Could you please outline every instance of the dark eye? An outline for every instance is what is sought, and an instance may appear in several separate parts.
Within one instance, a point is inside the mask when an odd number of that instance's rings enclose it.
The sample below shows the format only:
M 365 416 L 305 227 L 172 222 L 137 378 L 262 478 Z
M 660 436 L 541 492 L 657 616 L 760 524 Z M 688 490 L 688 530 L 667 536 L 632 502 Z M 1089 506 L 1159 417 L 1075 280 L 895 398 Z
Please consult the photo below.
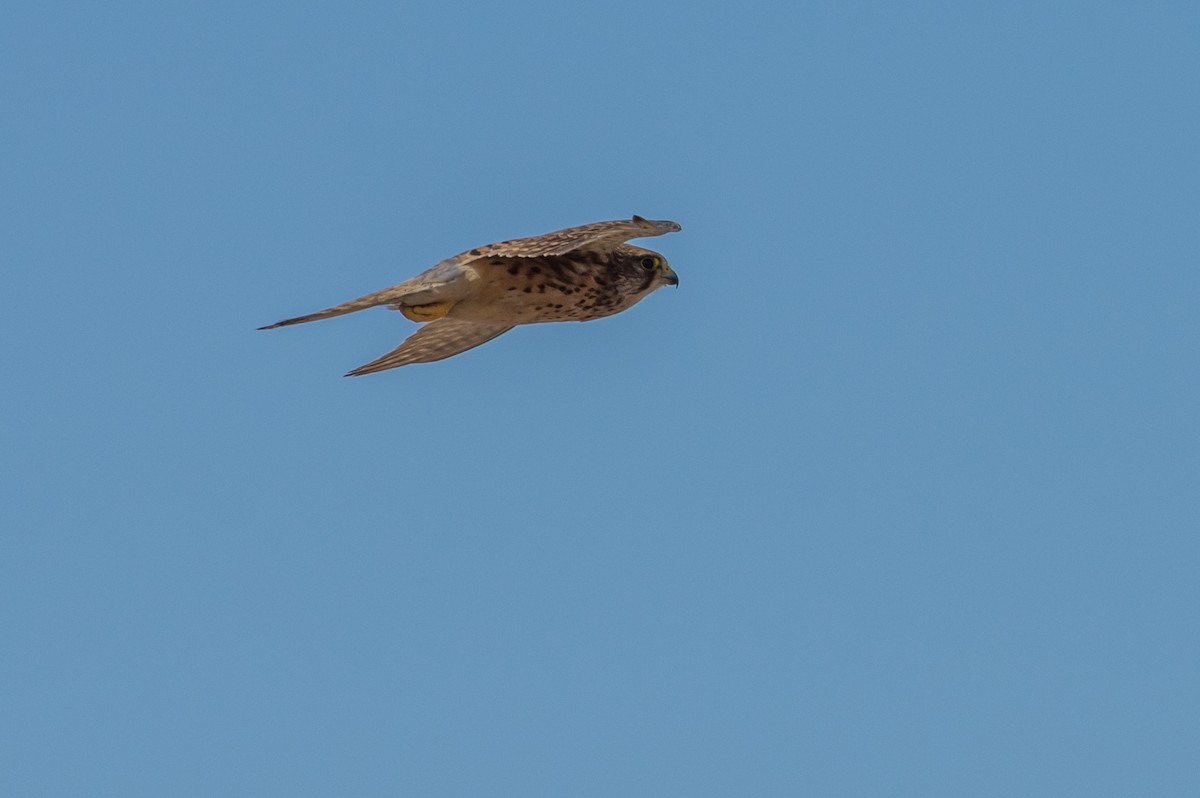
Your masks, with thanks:
M 641 260 L 641 265 L 644 269 L 649 270 L 653 270 L 657 265 L 657 259 L 652 257 L 646 257 Z

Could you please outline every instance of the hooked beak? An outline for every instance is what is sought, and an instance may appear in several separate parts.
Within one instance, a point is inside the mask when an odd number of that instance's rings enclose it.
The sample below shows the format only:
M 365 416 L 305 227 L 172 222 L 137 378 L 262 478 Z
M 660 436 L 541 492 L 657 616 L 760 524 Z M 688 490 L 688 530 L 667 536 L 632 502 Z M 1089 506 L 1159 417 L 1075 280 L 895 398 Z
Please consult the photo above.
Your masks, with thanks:
M 669 269 L 663 273 L 663 279 L 666 284 L 678 287 L 679 283 L 679 279 L 676 273 Z

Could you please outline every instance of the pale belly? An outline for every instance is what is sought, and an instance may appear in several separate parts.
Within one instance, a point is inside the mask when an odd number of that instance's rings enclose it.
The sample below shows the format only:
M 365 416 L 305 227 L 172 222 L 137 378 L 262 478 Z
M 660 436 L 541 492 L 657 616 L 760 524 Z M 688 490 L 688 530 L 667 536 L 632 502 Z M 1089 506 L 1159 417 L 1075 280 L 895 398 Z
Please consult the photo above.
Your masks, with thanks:
M 502 291 L 461 301 L 452 307 L 447 315 L 452 318 L 476 322 L 519 324 L 566 321 L 586 321 L 612 315 L 631 307 L 640 297 L 620 297 L 601 295 L 582 291 L 568 295 L 552 289 L 540 291 L 508 288 Z

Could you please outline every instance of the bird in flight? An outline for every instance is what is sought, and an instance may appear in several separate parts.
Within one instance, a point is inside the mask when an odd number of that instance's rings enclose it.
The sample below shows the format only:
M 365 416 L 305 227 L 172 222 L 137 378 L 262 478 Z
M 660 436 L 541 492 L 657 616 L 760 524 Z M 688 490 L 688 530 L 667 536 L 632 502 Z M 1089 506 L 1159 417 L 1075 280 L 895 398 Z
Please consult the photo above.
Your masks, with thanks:
M 442 261 L 420 275 L 399 284 L 320 311 L 259 328 L 265 330 L 333 317 L 383 304 L 424 325 L 391 352 L 349 372 L 346 376 L 362 375 L 410 364 L 441 360 L 478 346 L 522 324 L 562 321 L 587 321 L 623 312 L 663 285 L 678 285 L 678 277 L 661 254 L 626 243 L 631 239 L 656 236 L 681 230 L 677 222 L 648 220 L 636 215 L 629 220 L 604 221 L 478 247 Z

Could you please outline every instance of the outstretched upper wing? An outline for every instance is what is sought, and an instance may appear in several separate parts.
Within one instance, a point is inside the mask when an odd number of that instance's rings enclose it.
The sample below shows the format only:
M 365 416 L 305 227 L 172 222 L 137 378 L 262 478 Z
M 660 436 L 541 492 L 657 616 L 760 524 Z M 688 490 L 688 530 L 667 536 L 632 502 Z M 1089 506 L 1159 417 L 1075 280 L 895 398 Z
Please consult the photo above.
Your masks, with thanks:
M 681 226 L 676 222 L 665 220 L 648 220 L 636 215 L 631 219 L 599 222 L 565 229 L 533 237 L 509 240 L 474 248 L 457 256 L 462 264 L 479 257 L 540 257 L 564 254 L 581 249 L 605 250 L 617 247 L 630 239 L 657 236 L 681 230 Z

